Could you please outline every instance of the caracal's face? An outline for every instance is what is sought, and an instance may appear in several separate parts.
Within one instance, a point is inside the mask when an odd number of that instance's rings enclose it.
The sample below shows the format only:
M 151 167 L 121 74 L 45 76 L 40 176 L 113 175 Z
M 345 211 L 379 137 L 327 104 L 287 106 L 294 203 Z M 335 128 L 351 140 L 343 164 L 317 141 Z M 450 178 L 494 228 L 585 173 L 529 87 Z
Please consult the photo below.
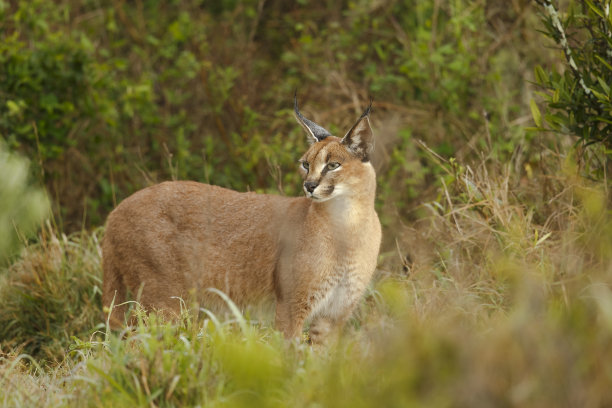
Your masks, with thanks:
M 371 103 L 347 133 L 342 139 L 331 135 L 329 131 L 312 121 L 304 117 L 299 111 L 296 95 L 294 102 L 294 109 L 297 121 L 306 131 L 312 144 L 300 160 L 300 169 L 304 182 L 303 186 L 306 196 L 316 202 L 323 202 L 339 197 L 350 196 L 355 192 L 362 190 L 359 184 L 368 179 L 363 173 L 373 170 L 369 162 L 369 156 L 373 148 L 372 132 L 368 117 L 371 110 Z
M 323 140 L 312 144 L 300 160 L 300 172 L 304 180 L 303 188 L 307 197 L 317 202 L 323 202 L 339 196 L 350 194 L 352 185 L 360 180 L 358 176 L 365 164 L 358 158 L 351 154 L 341 142 L 340 138 L 329 136 Z

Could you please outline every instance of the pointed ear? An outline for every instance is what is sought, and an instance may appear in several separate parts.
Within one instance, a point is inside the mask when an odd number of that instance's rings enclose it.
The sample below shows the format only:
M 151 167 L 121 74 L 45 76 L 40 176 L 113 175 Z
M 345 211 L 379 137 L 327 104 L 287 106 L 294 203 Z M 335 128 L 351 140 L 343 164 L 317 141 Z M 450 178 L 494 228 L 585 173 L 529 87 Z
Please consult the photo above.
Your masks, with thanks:
M 341 142 L 352 153 L 364 162 L 369 161 L 369 157 L 373 150 L 373 134 L 369 120 L 369 115 L 371 111 L 372 101 L 371 99 L 369 105 L 357 121 L 344 137 Z
M 294 96 L 294 108 L 295 116 L 298 122 L 306 131 L 311 137 L 309 140 L 312 143 L 321 141 L 332 134 L 324 128 L 317 124 L 306 118 L 299 112 L 297 98 L 297 91 Z

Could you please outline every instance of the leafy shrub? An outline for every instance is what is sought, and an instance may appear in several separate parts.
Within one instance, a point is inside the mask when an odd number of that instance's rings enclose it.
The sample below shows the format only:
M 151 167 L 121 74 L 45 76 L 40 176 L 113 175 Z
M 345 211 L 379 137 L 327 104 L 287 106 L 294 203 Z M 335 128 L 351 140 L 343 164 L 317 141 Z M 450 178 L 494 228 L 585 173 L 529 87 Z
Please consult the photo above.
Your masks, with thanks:
M 74 131 L 82 126 L 83 121 L 94 116 L 95 109 L 90 96 L 91 85 L 89 79 L 93 74 L 88 68 L 91 63 L 90 58 L 78 43 L 52 37 L 48 42 L 39 48 L 31 49 L 23 42 L 13 36 L 3 43 L 0 53 L 0 61 L 4 69 L 0 79 L 0 85 L 6 96 L 5 104 L 1 107 L 0 128 L 10 146 L 24 150 L 32 156 L 39 155 L 41 160 L 55 159 L 64 154 L 67 148 L 76 146 Z
M 297 87 L 306 112 L 338 134 L 346 130 L 359 115 L 370 93 L 375 99 L 373 123 L 380 138 L 378 162 L 382 209 L 392 215 L 398 207 L 404 216 L 418 204 L 418 191 L 434 193 L 440 169 L 423 158 L 425 154 L 414 145 L 416 139 L 424 139 L 439 155 L 466 155 L 466 141 L 493 148 L 492 154 L 507 158 L 524 139 L 524 133 L 509 123 L 520 114 L 523 89 L 516 55 L 526 47 L 513 47 L 513 39 L 526 33 L 529 14 L 490 2 L 362 2 L 336 3 L 313 1 L 308 4 L 258 1 L 198 2 L 124 2 L 120 6 L 83 0 L 52 3 L 37 0 L 11 3 L 2 8 L 0 62 L 11 70 L 0 71 L 0 89 L 5 99 L 1 104 L 0 137 L 31 157 L 40 157 L 48 190 L 57 201 L 54 211 L 63 230 L 77 230 L 83 221 L 88 225 L 99 225 L 117 202 L 144 185 L 171 178 L 205 181 L 239 190 L 301 193 L 294 161 L 306 146 L 305 138 L 291 116 L 291 97 Z M 501 18 L 514 24 L 492 36 L 488 27 Z M 485 126 L 490 127 L 493 143 L 483 143 Z M 501 136 L 497 130 L 511 128 L 510 137 Z M 392 130 L 383 125 L 390 119 L 397 123 Z M 484 121 L 483 111 L 489 112 L 490 122 Z
M 541 129 L 546 125 L 548 129 L 561 133 L 568 133 L 577 137 L 580 144 L 587 145 L 601 142 L 608 150 L 608 155 L 612 149 L 612 66 L 611 62 L 612 50 L 612 41 L 610 35 L 612 31 L 612 22 L 609 2 L 601 1 L 582 0 L 571 4 L 566 13 L 560 13 L 550 0 L 537 0 L 541 7 L 542 20 L 546 29 L 546 35 L 559 45 L 565 57 L 565 71 L 546 70 L 540 66 L 536 66 L 536 82 L 547 91 L 542 94 L 548 109 L 544 116 L 533 106 L 536 125 Z

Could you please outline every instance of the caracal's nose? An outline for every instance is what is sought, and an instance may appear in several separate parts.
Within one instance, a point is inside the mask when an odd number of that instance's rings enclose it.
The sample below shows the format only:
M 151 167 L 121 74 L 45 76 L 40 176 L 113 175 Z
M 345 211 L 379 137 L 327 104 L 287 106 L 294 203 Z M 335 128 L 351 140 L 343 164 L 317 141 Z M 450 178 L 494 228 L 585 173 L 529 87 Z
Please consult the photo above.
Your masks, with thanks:
M 308 181 L 304 183 L 304 187 L 308 193 L 313 193 L 313 192 L 316 188 L 318 185 L 318 183 L 316 182 Z

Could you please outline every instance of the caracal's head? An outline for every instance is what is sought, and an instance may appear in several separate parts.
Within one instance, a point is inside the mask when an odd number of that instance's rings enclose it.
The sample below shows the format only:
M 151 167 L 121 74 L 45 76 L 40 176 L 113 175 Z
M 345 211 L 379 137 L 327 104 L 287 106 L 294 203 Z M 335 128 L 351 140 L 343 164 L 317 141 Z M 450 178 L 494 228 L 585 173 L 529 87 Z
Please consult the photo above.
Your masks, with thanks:
M 373 138 L 369 120 L 369 115 L 371 108 L 371 103 L 343 138 L 332 136 L 329 131 L 305 117 L 299 112 L 297 98 L 295 98 L 295 114 L 296 118 L 306 131 L 311 144 L 309 148 L 299 161 L 301 174 L 304 179 L 303 188 L 307 197 L 317 202 L 323 202 L 337 197 L 358 195 L 375 187 L 375 178 L 374 171 L 369 161 L 373 148 Z

